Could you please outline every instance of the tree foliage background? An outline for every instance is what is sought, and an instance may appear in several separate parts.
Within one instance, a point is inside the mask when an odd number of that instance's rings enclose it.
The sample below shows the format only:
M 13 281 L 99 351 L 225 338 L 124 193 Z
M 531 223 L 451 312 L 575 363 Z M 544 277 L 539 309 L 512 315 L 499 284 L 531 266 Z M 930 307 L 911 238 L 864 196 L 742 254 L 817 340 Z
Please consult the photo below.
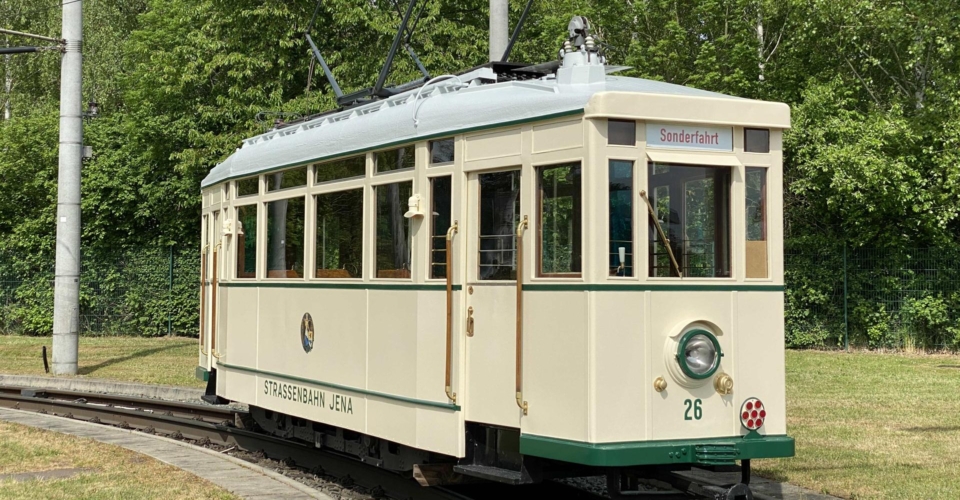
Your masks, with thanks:
M 856 247 L 930 247 L 955 249 L 960 239 L 960 10 L 955 1 L 933 0 L 558 0 L 536 3 L 512 59 L 537 63 L 554 59 L 571 15 L 586 15 L 610 46 L 610 62 L 634 67 L 625 74 L 754 98 L 787 102 L 792 107 L 793 127 L 785 136 L 787 238 L 794 244 L 809 248 L 840 242 Z M 201 179 L 245 137 L 263 131 L 254 116 L 263 109 L 308 115 L 329 108 L 333 102 L 331 89 L 318 71 L 308 83 L 310 56 L 302 35 L 316 4 L 313 0 L 89 0 L 85 1 L 84 98 L 100 102 L 103 117 L 86 123 L 85 141 L 94 147 L 95 157 L 83 165 L 83 242 L 89 266 L 93 256 L 175 245 L 178 251 L 198 246 Z M 59 57 L 54 52 L 0 58 L 0 72 L 12 82 L 0 101 L 9 104 L 13 117 L 0 123 L 0 264 L 7 274 L 51 267 L 55 233 Z M 312 32 L 345 92 L 371 85 L 399 23 L 396 4 L 388 0 L 323 0 Z M 487 0 L 425 0 L 426 8 L 411 42 L 432 74 L 454 73 L 487 61 Z M 54 36 L 60 31 L 60 5 L 56 0 L 0 0 L 0 27 Z M 388 81 L 401 83 L 419 76 L 410 59 L 401 52 Z M 518 20 L 524 1 L 511 1 L 511 20 Z M 40 333 L 48 326 L 40 320 L 30 330 Z M 24 41 L 7 38 L 0 41 L 19 46 Z

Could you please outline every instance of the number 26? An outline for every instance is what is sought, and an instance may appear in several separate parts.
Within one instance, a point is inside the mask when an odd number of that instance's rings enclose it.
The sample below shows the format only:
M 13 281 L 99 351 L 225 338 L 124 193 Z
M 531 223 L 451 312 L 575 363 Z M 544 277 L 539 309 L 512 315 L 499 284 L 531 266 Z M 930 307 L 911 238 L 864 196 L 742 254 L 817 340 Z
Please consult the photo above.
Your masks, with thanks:
M 693 420 L 701 420 L 702 416 L 702 408 L 701 406 L 702 402 L 699 398 L 693 401 L 687 398 L 684 402 L 686 409 L 684 416 L 684 420 L 688 421 Z M 693 415 L 691 418 L 691 408 L 693 411 Z

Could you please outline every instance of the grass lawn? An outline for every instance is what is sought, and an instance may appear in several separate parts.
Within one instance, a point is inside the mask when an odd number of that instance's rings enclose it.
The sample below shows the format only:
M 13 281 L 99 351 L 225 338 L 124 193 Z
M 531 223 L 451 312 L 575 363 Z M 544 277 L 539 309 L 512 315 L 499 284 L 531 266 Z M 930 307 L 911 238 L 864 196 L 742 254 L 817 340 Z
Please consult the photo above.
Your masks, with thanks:
M 792 459 L 755 461 L 754 467 L 760 475 L 846 498 L 960 498 L 960 356 L 798 351 L 786 352 L 788 432 L 797 440 L 797 456 Z M 80 338 L 80 375 L 150 383 L 203 387 L 193 376 L 197 360 L 196 339 Z M 50 346 L 50 338 L 0 336 L 0 373 L 41 374 L 40 345 Z
M 788 432 L 797 442 L 796 458 L 758 461 L 755 466 L 759 474 L 844 498 L 960 498 L 960 356 L 796 351 L 786 353 Z
M 73 476 L 61 479 L 30 480 L 19 482 L 0 478 L 0 500 L 12 499 L 93 499 L 236 499 L 230 493 L 189 473 L 134 452 L 83 438 L 79 438 L 0 421 L 0 475 L 76 468 L 89 470 Z
M 195 378 L 195 371 L 198 361 L 198 344 L 196 339 L 182 338 L 85 337 L 81 337 L 79 345 L 79 376 L 85 377 L 111 379 L 153 384 L 172 385 L 202 388 L 205 384 Z M 44 375 L 41 353 L 41 346 L 47 345 L 48 357 L 52 364 L 52 338 L 46 337 L 0 336 L 0 373 L 11 374 Z

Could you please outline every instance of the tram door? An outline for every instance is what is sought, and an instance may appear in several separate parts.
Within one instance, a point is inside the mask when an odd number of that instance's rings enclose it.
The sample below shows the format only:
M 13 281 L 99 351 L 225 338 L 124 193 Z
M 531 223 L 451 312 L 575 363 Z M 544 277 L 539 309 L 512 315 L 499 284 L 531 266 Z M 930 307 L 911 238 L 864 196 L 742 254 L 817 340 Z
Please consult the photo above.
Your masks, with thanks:
M 471 421 L 519 428 L 521 412 L 515 401 L 516 305 L 517 254 L 516 247 L 516 231 L 521 219 L 521 170 L 517 169 L 470 174 L 468 209 L 469 218 L 466 297 L 467 353 L 466 419 Z
M 218 267 L 222 266 L 223 255 L 222 248 L 218 248 L 220 229 L 220 211 L 215 211 L 208 215 L 204 216 L 204 240 L 201 264 L 201 305 L 200 332 L 201 364 L 209 369 L 212 363 L 211 356 L 215 348 L 214 331 L 215 326 L 214 315 L 217 309 L 217 295 L 215 278 Z

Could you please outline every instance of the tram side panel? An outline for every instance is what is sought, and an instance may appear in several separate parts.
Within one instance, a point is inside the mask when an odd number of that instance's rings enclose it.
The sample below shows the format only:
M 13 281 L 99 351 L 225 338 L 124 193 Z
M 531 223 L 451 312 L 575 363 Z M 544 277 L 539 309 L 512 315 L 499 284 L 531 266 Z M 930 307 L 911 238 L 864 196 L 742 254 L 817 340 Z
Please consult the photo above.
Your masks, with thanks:
M 651 438 L 647 432 L 648 397 L 652 382 L 650 375 L 650 358 L 647 354 L 649 342 L 645 334 L 645 325 L 648 317 L 646 303 L 650 296 L 650 292 L 618 292 L 591 292 L 591 308 L 590 344 L 594 357 L 590 388 L 593 395 L 594 416 L 591 420 L 591 432 L 594 442 L 640 441 Z
M 588 343 L 588 292 L 580 291 L 524 291 L 523 370 L 523 397 L 529 404 L 529 414 L 521 419 L 521 433 L 567 440 L 584 441 L 588 440 L 588 368 L 591 349 Z M 506 363 L 508 369 L 513 368 L 514 363 Z
M 243 310 L 255 310 L 258 320 L 254 322 L 232 320 L 229 332 L 235 350 L 245 352 L 244 356 L 224 355 L 218 373 L 218 393 L 223 397 L 309 420 L 336 426 L 410 446 L 455 456 L 462 456 L 463 423 L 457 410 L 422 403 L 446 403 L 444 391 L 444 308 L 435 306 L 442 303 L 442 292 L 384 291 L 264 287 L 238 290 L 258 291 L 259 302 L 250 302 L 253 295 L 229 302 L 231 315 Z M 305 314 L 309 314 L 313 325 L 312 342 L 305 343 L 301 335 Z M 241 339 L 247 341 L 253 329 L 257 331 L 255 342 L 241 349 L 238 345 Z
M 734 379 L 735 383 L 734 392 L 738 402 L 748 397 L 758 397 L 767 408 L 767 417 L 759 433 L 769 435 L 786 435 L 785 368 L 784 325 L 784 292 L 742 292 L 738 293 L 737 308 L 738 331 L 740 340 L 737 344 L 738 364 Z M 740 433 L 741 426 L 738 420 L 734 426 L 736 435 Z

